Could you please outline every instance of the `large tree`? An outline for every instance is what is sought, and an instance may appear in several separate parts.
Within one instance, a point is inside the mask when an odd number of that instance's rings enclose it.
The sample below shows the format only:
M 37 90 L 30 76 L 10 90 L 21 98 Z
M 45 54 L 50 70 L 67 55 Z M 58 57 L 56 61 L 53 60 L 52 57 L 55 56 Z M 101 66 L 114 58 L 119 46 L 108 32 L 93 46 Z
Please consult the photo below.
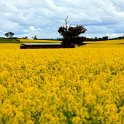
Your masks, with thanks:
M 82 26 L 79 25 L 75 26 L 70 26 L 66 25 L 69 23 L 68 22 L 66 18 L 65 23 L 67 24 L 64 26 L 59 27 L 58 31 L 63 37 L 63 44 L 66 45 L 77 45 L 75 44 L 80 45 L 84 44 L 83 43 L 84 37 L 80 37 L 80 33 L 81 34 L 86 32 L 86 29 Z
M 5 35 L 6 37 L 11 38 L 15 35 L 14 34 L 13 32 L 9 32 L 5 33 Z

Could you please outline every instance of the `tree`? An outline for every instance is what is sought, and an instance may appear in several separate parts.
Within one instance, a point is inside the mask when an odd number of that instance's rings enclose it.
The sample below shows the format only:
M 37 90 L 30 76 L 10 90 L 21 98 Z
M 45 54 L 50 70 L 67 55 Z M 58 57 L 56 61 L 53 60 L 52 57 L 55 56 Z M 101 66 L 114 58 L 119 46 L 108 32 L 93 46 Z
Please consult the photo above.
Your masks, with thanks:
M 34 40 L 37 40 L 37 36 L 35 35 L 36 36 L 32 37 Z
M 24 37 L 22 38 L 24 39 L 28 39 L 28 37 L 26 36 Z
M 6 37 L 11 38 L 15 35 L 14 34 L 13 32 L 9 32 L 5 33 L 5 35 Z
M 68 22 L 70 21 L 66 20 L 69 18 L 67 17 L 65 21 L 65 27 L 63 26 L 59 27 L 58 31 L 63 37 L 63 45 L 77 45 L 75 44 L 80 45 L 84 44 L 83 43 L 83 39 L 85 38 L 81 37 L 80 38 L 80 34 L 87 32 L 86 31 L 86 29 L 82 26 L 78 25 L 74 27 L 70 26 L 68 26 Z
M 105 40 L 108 40 L 108 36 L 105 36 L 101 39 Z

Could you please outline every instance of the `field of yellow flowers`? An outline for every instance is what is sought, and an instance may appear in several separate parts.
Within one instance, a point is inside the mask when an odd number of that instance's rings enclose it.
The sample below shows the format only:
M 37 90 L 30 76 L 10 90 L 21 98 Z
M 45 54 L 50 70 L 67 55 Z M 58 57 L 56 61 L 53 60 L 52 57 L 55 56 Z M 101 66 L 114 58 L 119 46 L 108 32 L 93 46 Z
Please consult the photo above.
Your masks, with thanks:
M 124 124 L 124 48 L 83 48 L 67 49 L 43 49 L 35 50 L 3 49 L 0 50 L 0 124 Z

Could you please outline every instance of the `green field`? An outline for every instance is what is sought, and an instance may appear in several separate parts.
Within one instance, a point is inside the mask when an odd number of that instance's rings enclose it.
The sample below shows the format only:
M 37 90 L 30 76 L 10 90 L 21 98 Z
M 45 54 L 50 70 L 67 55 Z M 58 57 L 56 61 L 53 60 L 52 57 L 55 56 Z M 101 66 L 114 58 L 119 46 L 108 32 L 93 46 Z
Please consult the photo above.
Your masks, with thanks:
M 16 38 L 0 38 L 0 43 L 20 43 L 20 40 Z

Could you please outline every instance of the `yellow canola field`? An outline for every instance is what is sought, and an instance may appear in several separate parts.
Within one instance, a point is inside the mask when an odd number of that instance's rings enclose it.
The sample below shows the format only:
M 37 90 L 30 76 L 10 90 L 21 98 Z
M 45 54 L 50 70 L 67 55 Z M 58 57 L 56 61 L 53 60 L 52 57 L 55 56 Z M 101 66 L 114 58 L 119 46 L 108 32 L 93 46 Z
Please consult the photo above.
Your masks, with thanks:
M 124 124 L 124 48 L 76 48 L 74 49 L 51 49 L 29 50 L 4 50 L 0 50 L 0 123 L 3 124 Z
M 45 43 L 43 42 L 48 43 L 46 42 L 51 43 L 55 43 L 53 42 L 57 43 L 55 42 L 60 42 L 62 41 L 54 40 L 40 40 L 28 39 L 19 39 L 21 43 Z

